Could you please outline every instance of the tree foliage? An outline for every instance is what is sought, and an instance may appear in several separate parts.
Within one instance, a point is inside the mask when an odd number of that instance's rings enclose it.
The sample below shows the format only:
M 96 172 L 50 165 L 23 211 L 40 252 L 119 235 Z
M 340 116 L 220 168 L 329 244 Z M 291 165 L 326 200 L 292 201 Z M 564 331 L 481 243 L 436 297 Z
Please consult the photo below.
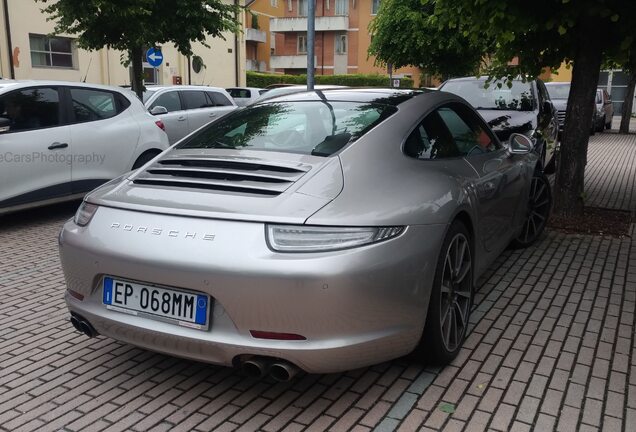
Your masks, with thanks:
M 465 62 L 467 58 L 458 49 L 463 40 L 467 48 L 481 54 L 484 44 L 489 62 L 487 72 L 491 78 L 513 78 L 520 75 L 530 79 L 539 76 L 545 67 L 556 69 L 563 63 L 573 66 L 573 75 L 564 130 L 560 148 L 555 186 L 555 210 L 563 216 L 580 215 L 583 210 L 583 186 L 589 128 L 592 119 L 595 94 L 602 62 L 610 58 L 623 59 L 626 53 L 634 50 L 636 35 L 636 1 L 610 0 L 387 0 L 385 8 L 379 11 L 384 15 L 371 27 L 382 36 L 374 48 L 383 61 L 415 63 L 417 58 L 430 59 L 420 63 L 439 72 L 449 67 L 448 61 Z M 400 41 L 392 45 L 383 43 L 390 38 Z M 404 17 L 405 24 L 399 24 Z
M 373 36 L 368 53 L 376 57 L 376 64 L 392 64 L 395 68 L 412 65 L 420 67 L 430 74 L 443 77 L 462 76 L 477 73 L 486 54 L 490 49 L 488 37 L 470 40 L 455 28 L 440 24 L 439 17 L 434 14 L 436 3 L 419 0 L 382 0 L 377 16 L 370 24 L 369 29 Z
M 192 55 L 192 43 L 198 41 L 206 46 L 206 37 L 222 37 L 225 31 L 239 32 L 240 24 L 237 20 L 238 7 L 219 0 L 35 0 L 47 4 L 44 10 L 55 23 L 55 32 L 76 35 L 78 46 L 88 50 L 97 50 L 105 46 L 126 52 L 129 56 L 124 60 L 125 64 L 132 62 L 135 78 L 141 78 L 141 48 L 167 43 L 173 43 L 178 51 L 185 55 Z

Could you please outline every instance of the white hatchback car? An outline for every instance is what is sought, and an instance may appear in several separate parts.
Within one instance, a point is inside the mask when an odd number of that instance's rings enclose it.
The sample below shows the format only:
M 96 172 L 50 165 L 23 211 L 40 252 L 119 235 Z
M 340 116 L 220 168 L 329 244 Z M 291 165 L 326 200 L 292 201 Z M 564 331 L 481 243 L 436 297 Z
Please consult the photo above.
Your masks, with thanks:
M 168 147 L 168 139 L 162 122 L 148 113 L 142 103 L 127 90 L 114 87 L 72 82 L 50 81 L 24 81 L 2 80 L 0 84 L 0 214 L 36 206 L 78 198 L 98 186 L 146 163 Z
M 143 95 L 143 101 L 149 112 L 164 121 L 170 144 L 176 143 L 180 139 L 210 122 L 237 108 L 236 104 L 228 93 L 222 88 L 203 86 L 146 86 L 146 90 Z

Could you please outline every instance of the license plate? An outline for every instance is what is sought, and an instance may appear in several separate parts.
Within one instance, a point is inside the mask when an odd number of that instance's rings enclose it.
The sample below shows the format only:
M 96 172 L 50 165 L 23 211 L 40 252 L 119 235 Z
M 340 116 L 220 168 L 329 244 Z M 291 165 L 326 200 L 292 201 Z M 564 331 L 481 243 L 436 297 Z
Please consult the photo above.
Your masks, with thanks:
M 210 297 L 206 295 L 187 292 L 171 288 L 151 286 L 140 283 L 105 276 L 103 283 L 103 303 L 109 309 L 134 315 L 141 313 L 152 319 L 171 322 L 183 326 L 204 330 L 208 327 Z

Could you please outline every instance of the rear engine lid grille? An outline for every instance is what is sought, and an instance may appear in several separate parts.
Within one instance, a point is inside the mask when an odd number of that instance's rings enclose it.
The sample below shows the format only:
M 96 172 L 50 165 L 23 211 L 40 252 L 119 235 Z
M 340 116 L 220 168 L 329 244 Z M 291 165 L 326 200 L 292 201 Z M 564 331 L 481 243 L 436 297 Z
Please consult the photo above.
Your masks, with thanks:
M 252 194 L 266 196 L 275 196 L 281 194 L 310 170 L 311 166 L 300 163 L 268 162 L 260 160 L 247 159 L 243 160 L 234 158 L 230 159 L 207 157 L 180 157 L 161 160 L 155 163 L 134 178 L 134 184 L 167 187 L 174 187 L 200 189 Z

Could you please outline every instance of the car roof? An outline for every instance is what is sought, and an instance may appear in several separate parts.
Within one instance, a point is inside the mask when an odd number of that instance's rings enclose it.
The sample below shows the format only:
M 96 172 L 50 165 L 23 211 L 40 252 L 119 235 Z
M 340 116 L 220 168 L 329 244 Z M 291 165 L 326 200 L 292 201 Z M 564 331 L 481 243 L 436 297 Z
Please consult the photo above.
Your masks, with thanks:
M 255 91 L 263 90 L 263 88 L 253 87 L 227 87 L 226 90 L 257 90 Z
M 115 90 L 124 94 L 127 89 L 119 87 L 99 84 L 69 81 L 43 80 L 4 80 L 4 79 L 0 81 L 0 91 L 1 91 L 7 88 L 20 88 L 34 86 L 66 86 L 79 87 L 94 88 L 108 90 Z
M 488 77 L 487 75 L 482 75 L 484 76 L 474 77 L 474 76 L 454 78 L 449 79 L 444 82 L 451 82 L 472 81 L 484 81 L 489 78 Z M 522 82 L 522 78 L 518 77 L 511 81 Z M 526 82 L 531 82 L 535 80 L 533 80 L 526 80 Z
M 191 85 L 147 85 L 146 90 L 157 91 L 169 89 L 186 90 L 190 89 L 191 90 L 208 90 L 225 91 L 225 89 L 220 87 L 207 86 Z
M 335 88 L 321 89 L 317 88 L 313 91 L 302 91 L 273 97 L 257 103 L 264 103 L 294 101 L 320 101 L 324 100 L 333 101 L 345 101 L 388 104 L 396 106 L 405 101 L 422 94 L 435 92 L 434 91 L 414 89 L 378 88 L 354 88 L 344 87 L 342 88 Z

